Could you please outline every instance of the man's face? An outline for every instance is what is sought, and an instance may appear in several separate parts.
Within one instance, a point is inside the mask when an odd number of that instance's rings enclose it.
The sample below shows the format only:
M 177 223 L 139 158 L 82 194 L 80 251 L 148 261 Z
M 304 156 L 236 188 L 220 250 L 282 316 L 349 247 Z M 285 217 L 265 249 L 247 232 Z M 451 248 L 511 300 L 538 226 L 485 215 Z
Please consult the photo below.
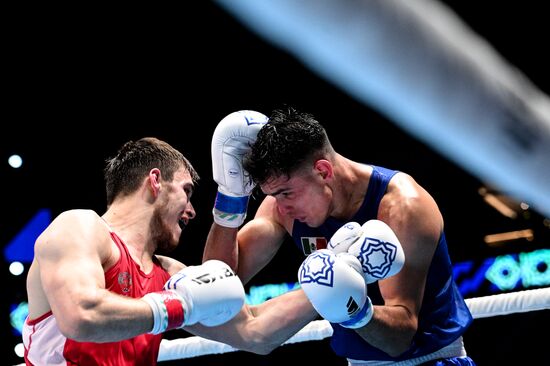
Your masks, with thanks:
M 330 214 L 332 193 L 325 183 L 322 177 L 313 170 L 304 172 L 299 172 L 292 174 L 289 179 L 285 176 L 277 177 L 269 180 L 261 186 L 262 191 L 268 195 L 272 195 L 276 200 L 279 212 L 283 215 L 302 222 L 311 227 L 317 227 L 321 225 Z
M 195 217 L 195 210 L 190 200 L 192 195 L 194 186 L 190 174 L 183 168 L 174 173 L 174 179 L 170 182 L 164 180 L 162 181 L 157 203 L 150 223 L 152 235 L 157 247 L 157 252 L 162 253 L 167 253 L 173 250 L 177 247 L 182 231 L 191 219 Z

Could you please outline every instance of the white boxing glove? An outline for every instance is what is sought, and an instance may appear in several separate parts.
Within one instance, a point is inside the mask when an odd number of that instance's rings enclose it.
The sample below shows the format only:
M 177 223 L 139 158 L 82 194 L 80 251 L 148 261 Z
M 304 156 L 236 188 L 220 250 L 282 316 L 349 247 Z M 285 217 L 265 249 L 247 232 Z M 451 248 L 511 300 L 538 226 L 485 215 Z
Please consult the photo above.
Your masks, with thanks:
M 327 248 L 337 254 L 340 253 L 344 253 L 348 251 L 349 247 L 353 244 L 362 236 L 363 230 L 362 226 L 356 222 L 348 222 L 339 228 L 333 235 L 327 244 Z
M 370 283 L 393 276 L 401 270 L 404 264 L 405 258 L 402 246 L 394 232 L 387 224 L 382 221 L 373 219 L 368 221 L 362 225 L 362 233 L 360 238 L 349 247 L 348 253 L 358 258 L 361 264 L 366 283 Z
M 172 329 L 200 323 L 206 326 L 215 326 L 223 324 L 237 315 L 244 304 L 245 295 L 244 288 L 241 281 L 227 264 L 218 260 L 209 260 L 200 265 L 187 267 L 174 274 L 166 283 L 163 291 L 149 293 L 142 298 L 151 306 L 154 318 L 154 325 L 151 333 L 157 334 Z
M 245 221 L 249 197 L 255 185 L 250 178 L 247 172 L 243 169 L 242 162 L 243 156 L 249 151 L 251 146 L 255 142 L 258 131 L 267 123 L 268 118 L 261 113 L 249 110 L 243 110 L 229 114 L 219 122 L 212 136 L 211 153 L 214 179 L 218 185 L 218 191 L 213 211 L 214 221 L 221 226 L 237 228 Z
M 335 254 L 327 249 L 320 249 L 308 256 L 301 265 L 298 272 L 298 277 L 301 287 L 316 310 L 322 317 L 330 322 L 339 324 L 349 328 L 358 328 L 367 324 L 373 316 L 373 309 L 371 301 L 367 294 L 367 288 L 363 277 L 360 263 L 355 257 L 347 253 Z

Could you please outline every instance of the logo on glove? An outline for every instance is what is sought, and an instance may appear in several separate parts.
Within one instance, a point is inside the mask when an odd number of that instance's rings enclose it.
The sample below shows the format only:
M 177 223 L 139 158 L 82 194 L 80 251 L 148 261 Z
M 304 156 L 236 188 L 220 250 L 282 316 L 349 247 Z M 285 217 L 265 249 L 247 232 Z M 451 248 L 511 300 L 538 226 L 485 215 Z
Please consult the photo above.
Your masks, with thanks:
M 306 258 L 306 259 L 302 264 L 300 269 L 299 278 L 300 283 L 315 283 L 326 286 L 332 287 L 334 279 L 334 269 L 333 271 L 334 259 L 329 254 L 321 252 L 315 252 Z
M 392 265 L 395 260 L 397 252 L 397 248 L 394 244 L 376 239 L 367 237 L 361 246 L 361 248 L 358 257 L 361 263 L 363 272 L 367 273 L 376 278 L 385 278 L 390 270 Z
M 179 272 L 172 276 L 165 284 L 164 289 L 177 289 L 177 286 L 180 281 L 187 277 L 191 277 L 190 280 L 200 285 L 212 283 L 218 279 L 222 280 L 226 278 L 232 277 L 237 275 L 229 268 L 221 268 L 214 272 L 206 272 L 198 275 L 194 275 L 190 276 L 187 274 Z
M 266 116 L 260 115 L 244 114 L 243 112 L 243 115 L 246 121 L 247 125 L 260 124 L 266 124 L 268 120 L 268 119 Z
M 216 281 L 216 279 L 221 279 L 228 278 L 234 276 L 235 276 L 235 274 L 231 269 L 227 268 L 222 268 L 216 273 L 212 273 L 208 272 L 193 278 L 191 280 L 199 284 L 207 284 Z
M 352 316 L 360 310 L 360 308 L 359 306 L 352 296 L 350 296 L 346 305 L 347 311 L 349 316 Z

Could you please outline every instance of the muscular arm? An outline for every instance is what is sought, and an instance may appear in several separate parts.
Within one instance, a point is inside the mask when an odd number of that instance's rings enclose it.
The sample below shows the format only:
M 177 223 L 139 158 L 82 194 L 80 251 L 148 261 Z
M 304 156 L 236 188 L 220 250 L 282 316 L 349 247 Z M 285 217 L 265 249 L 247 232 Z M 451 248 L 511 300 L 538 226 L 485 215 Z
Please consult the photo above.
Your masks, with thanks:
M 224 227 L 213 222 L 208 235 L 203 254 L 202 262 L 211 259 L 218 259 L 228 264 L 233 270 L 237 271 L 239 262 L 239 250 L 237 238 L 238 228 L 234 228 Z
M 428 269 L 437 245 L 438 240 L 443 228 L 443 221 L 438 208 L 431 196 L 410 177 L 400 172 L 392 181 L 388 192 L 381 202 L 378 218 L 388 224 L 394 231 L 402 244 L 405 255 L 405 263 L 401 271 L 394 276 L 379 282 L 379 287 L 385 302 L 384 306 L 375 306 L 373 320 L 363 328 L 356 330 L 367 342 L 393 356 L 397 356 L 408 349 L 418 326 L 418 316 L 422 302 Z
M 286 234 L 285 228 L 280 224 L 280 220 L 276 210 L 274 197 L 266 197 L 260 206 L 254 218 L 247 223 L 239 230 L 232 228 L 227 228 L 213 223 L 209 233 L 203 255 L 203 261 L 210 259 L 217 259 L 227 262 L 236 272 L 242 281 L 246 283 L 270 261 L 280 248 Z
M 190 333 L 222 342 L 239 349 L 260 354 L 267 354 L 279 346 L 310 322 L 318 316 L 302 290 L 294 290 L 267 301 L 257 306 L 245 306 L 237 316 L 227 323 L 217 327 L 211 328 L 198 325 L 186 328 Z
M 185 265 L 179 261 L 173 258 L 162 255 L 156 255 L 156 256 L 160 262 L 161 265 L 171 276 L 175 274 L 182 269 L 186 267 L 186 265 Z
M 107 228 L 93 211 L 74 210 L 63 213 L 52 223 L 38 239 L 35 246 L 36 274 L 28 279 L 29 302 L 47 302 L 56 318 L 60 331 L 67 337 L 80 341 L 108 342 L 126 339 L 150 331 L 153 323 L 151 309 L 144 301 L 120 296 L 105 289 L 103 264 L 109 260 L 113 254 L 110 237 Z M 41 288 L 46 295 L 47 300 L 40 298 L 36 288 Z

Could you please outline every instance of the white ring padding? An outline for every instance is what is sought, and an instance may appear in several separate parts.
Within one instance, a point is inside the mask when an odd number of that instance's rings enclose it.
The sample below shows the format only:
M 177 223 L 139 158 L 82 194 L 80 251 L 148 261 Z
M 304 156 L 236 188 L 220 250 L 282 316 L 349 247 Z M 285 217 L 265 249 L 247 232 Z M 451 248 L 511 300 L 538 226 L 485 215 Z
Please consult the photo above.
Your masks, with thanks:
M 543 288 L 539 289 L 527 290 L 512 293 L 500 294 L 468 299 L 466 301 L 474 319 L 503 315 L 550 309 L 550 288 Z M 164 361 L 188 358 L 212 354 L 219 354 L 237 351 L 239 350 L 223 343 L 205 339 L 201 337 L 194 336 L 171 340 L 161 340 L 158 361 Z M 332 336 L 333 331 L 329 322 L 324 319 L 310 322 L 282 345 L 307 341 L 320 340 Z

